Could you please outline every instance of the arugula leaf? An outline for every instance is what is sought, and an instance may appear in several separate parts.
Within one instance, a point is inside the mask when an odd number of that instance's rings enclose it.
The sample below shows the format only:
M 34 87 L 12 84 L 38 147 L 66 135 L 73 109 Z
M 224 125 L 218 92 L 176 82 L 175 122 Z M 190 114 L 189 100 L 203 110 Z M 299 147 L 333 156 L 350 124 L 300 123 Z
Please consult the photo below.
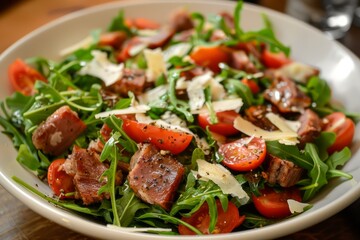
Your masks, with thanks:
M 272 154 L 280 158 L 289 160 L 294 162 L 295 164 L 308 170 L 310 170 L 313 168 L 313 164 L 311 158 L 305 154 L 301 153 L 297 147 L 292 145 L 286 145 L 282 144 L 277 141 L 267 141 L 266 144 L 267 149 L 268 153 Z
M 349 148 L 347 147 L 346 147 L 339 152 L 337 152 L 333 153 L 325 162 L 329 168 L 328 172 L 327 173 L 327 179 L 333 178 L 336 177 L 344 177 L 349 179 L 353 178 L 351 177 L 353 176 L 340 170 L 337 170 L 337 167 L 342 166 L 351 158 L 351 152 Z
M 131 30 L 125 23 L 124 11 L 122 10 L 120 10 L 118 14 L 112 21 L 108 27 L 108 31 L 110 32 L 117 31 L 124 31 L 127 35 L 132 36 L 133 34 Z
M 253 95 L 249 87 L 242 83 L 241 81 L 233 79 L 228 79 L 224 81 L 224 86 L 228 92 L 228 93 L 237 95 L 241 98 L 242 98 L 244 104 L 244 108 L 246 108 L 257 103 L 253 96 Z
M 243 33 L 243 31 L 240 25 L 241 21 L 241 13 L 243 5 L 243 1 L 242 0 L 238 1 L 234 10 L 233 16 L 234 15 L 235 33 L 236 36 L 239 40 L 242 37 Z
M 101 177 L 102 178 L 106 177 L 107 181 L 105 185 L 104 185 L 98 190 L 98 194 L 100 195 L 105 192 L 110 194 L 110 199 L 112 208 L 113 216 L 114 214 L 113 224 L 117 226 L 121 226 L 120 224 L 120 220 L 118 214 L 116 202 L 115 187 L 116 173 L 118 161 L 119 157 L 117 156 L 119 155 L 118 150 L 116 145 L 118 142 L 119 137 L 120 139 L 120 134 L 118 133 L 114 133 L 106 143 L 105 142 L 104 150 L 100 156 L 100 161 L 109 160 L 110 164 L 109 168 L 105 171 L 104 172 Z
M 309 80 L 306 86 L 311 97 L 313 101 L 316 105 L 318 107 L 322 107 L 329 103 L 329 102 L 331 98 L 331 90 L 329 86 L 325 80 L 321 79 L 317 76 L 312 76 Z
M 21 144 L 18 151 L 18 156 L 17 154 L 16 160 L 22 165 L 26 167 L 31 170 L 35 171 L 40 167 L 40 163 L 38 159 L 34 155 L 27 146 L 26 144 Z
M 320 159 L 324 161 L 329 157 L 327 150 L 335 141 L 336 137 L 336 134 L 333 132 L 321 132 L 320 136 L 316 138 L 314 142 L 318 149 Z
M 143 209 L 149 208 L 149 206 L 144 203 L 135 196 L 135 194 L 128 185 L 126 181 L 120 193 L 120 194 L 124 195 L 121 198 L 116 200 L 118 214 L 119 216 L 120 226 L 126 227 L 130 225 L 133 221 L 136 213 L 138 210 Z
M 177 99 L 176 94 L 176 82 L 179 77 L 179 71 L 173 71 L 175 72 L 169 73 L 168 77 L 169 87 L 169 92 L 168 94 L 170 103 L 174 110 L 184 115 L 184 116 L 188 122 L 192 122 L 194 121 L 194 117 L 193 116 L 190 112 L 189 110 L 190 108 L 187 102 Z
M 311 184 L 301 188 L 306 191 L 304 192 L 303 199 L 305 202 L 312 198 L 322 187 L 328 183 L 326 175 L 328 170 L 328 165 L 323 162 L 320 158 L 318 154 L 316 146 L 312 143 L 307 143 L 305 147 L 305 150 L 306 154 L 310 156 L 313 162 L 313 166 L 311 170 L 310 170 L 308 174 L 311 180 Z

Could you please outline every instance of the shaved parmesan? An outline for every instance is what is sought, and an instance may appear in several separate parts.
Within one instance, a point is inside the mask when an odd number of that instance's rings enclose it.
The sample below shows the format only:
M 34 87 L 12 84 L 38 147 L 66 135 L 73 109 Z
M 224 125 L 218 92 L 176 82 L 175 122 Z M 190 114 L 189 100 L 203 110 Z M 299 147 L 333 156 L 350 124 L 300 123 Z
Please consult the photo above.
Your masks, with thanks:
M 131 114 L 142 113 L 146 113 L 149 109 L 150 111 L 150 107 L 146 105 L 138 105 L 136 106 L 132 106 L 127 108 L 121 109 L 117 109 L 100 113 L 96 114 L 95 117 L 96 118 L 103 118 L 107 117 L 111 115 Z
M 153 88 L 138 96 L 137 97 L 140 103 L 143 104 L 148 104 L 157 100 L 162 96 L 167 93 L 168 89 L 168 85 L 160 85 L 160 86 Z M 165 105 L 164 107 L 166 107 Z
M 240 116 L 238 116 L 234 121 L 234 127 L 240 131 L 248 135 L 249 136 L 253 136 L 267 140 L 271 141 L 272 140 L 278 140 L 282 141 L 282 140 L 288 144 L 296 145 L 297 141 L 297 133 L 292 131 L 288 131 L 284 132 L 280 131 L 267 131 L 258 127 L 254 125 L 250 122 L 244 119 Z
M 212 107 L 215 112 L 219 112 L 231 110 L 239 111 L 243 104 L 243 102 L 241 98 L 235 98 L 233 99 L 228 99 L 217 101 L 213 101 L 212 103 Z M 191 113 L 196 114 L 205 113 L 209 112 L 209 111 L 206 105 L 200 109 L 191 111 Z
M 176 56 L 182 57 L 183 56 L 189 52 L 191 48 L 191 44 L 187 43 L 179 43 L 174 45 L 173 45 L 168 48 L 164 51 L 164 57 L 165 61 L 167 61 L 173 57 Z
M 212 72 L 208 72 L 204 74 L 193 78 L 190 82 L 187 87 L 187 93 L 189 98 L 189 102 L 190 110 L 192 111 L 197 110 L 203 107 L 205 102 L 205 97 L 204 90 L 209 84 L 212 78 Z
M 226 96 L 226 91 L 222 84 L 221 84 L 216 80 L 213 77 L 210 82 L 211 92 L 211 96 L 212 100 L 213 100 L 217 101 L 225 98 Z
M 302 213 L 305 209 L 306 208 L 311 205 L 307 203 L 305 203 L 299 202 L 295 200 L 291 199 L 288 199 L 287 201 L 290 211 L 292 214 L 295 213 Z
M 241 185 L 235 178 L 231 173 L 231 172 L 221 165 L 219 164 L 213 164 L 208 162 L 204 160 L 198 159 L 197 162 L 198 166 L 198 170 L 197 174 L 201 176 L 200 180 L 201 179 L 205 180 L 205 181 L 209 180 L 213 181 L 217 185 L 218 185 L 224 194 L 230 194 L 234 197 L 238 197 L 241 203 L 242 204 L 246 204 L 250 199 L 247 193 L 243 189 Z
M 297 62 L 293 62 L 285 65 L 277 71 L 279 73 L 299 82 L 306 83 L 309 78 L 310 77 L 318 74 L 318 70 L 315 68 L 311 66 L 301 63 Z
M 123 63 L 119 64 L 115 64 L 109 61 L 107 57 L 107 54 L 101 51 L 97 50 L 95 50 L 91 51 L 91 53 L 94 58 L 83 67 L 79 72 L 80 75 L 89 75 L 100 78 L 105 84 L 107 86 L 109 86 L 113 84 L 121 78 L 123 73 L 124 65 Z
M 152 50 L 150 49 L 146 49 L 144 50 L 144 54 L 147 64 L 148 68 L 147 71 L 148 79 L 152 80 L 153 81 L 163 74 L 166 74 L 166 65 L 163 53 L 160 48 Z
M 284 119 L 280 117 L 280 116 L 273 113 L 267 113 L 266 116 L 266 118 L 268 118 L 270 122 L 276 126 L 280 131 L 285 132 L 290 132 L 294 133 L 294 132 L 287 124 Z
M 87 37 L 79 42 L 72 45 L 66 48 L 61 50 L 59 54 L 60 54 L 61 57 L 63 57 L 72 53 L 76 51 L 77 50 L 87 48 L 92 44 L 93 40 L 94 39 L 90 36 L 87 36 Z

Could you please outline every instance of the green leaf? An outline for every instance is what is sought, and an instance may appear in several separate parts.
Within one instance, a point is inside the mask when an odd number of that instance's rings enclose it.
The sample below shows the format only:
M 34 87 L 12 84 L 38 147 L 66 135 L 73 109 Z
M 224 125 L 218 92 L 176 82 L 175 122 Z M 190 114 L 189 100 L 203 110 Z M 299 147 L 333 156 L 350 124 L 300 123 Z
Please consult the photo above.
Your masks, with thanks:
M 197 166 L 196 160 L 197 161 L 199 159 L 205 159 L 205 156 L 203 150 L 199 148 L 195 148 L 192 153 L 191 162 L 191 164 L 190 169 L 192 170 L 196 170 Z
M 233 79 L 228 79 L 224 81 L 224 85 L 229 94 L 235 94 L 242 98 L 244 104 L 244 108 L 246 108 L 250 106 L 255 104 L 255 100 L 251 91 L 249 87 L 242 83 L 241 81 Z
M 293 162 L 297 165 L 306 169 L 309 170 L 313 168 L 313 164 L 311 158 L 310 158 L 306 155 L 300 152 L 298 148 L 295 146 L 282 144 L 277 141 L 267 141 L 266 144 L 267 149 L 268 153 L 272 154 L 280 158 L 292 161 Z
M 344 177 L 348 179 L 351 179 L 352 177 L 353 176 L 349 174 L 337 169 L 339 166 L 343 166 L 351 157 L 351 152 L 349 148 L 347 147 L 346 147 L 339 152 L 337 152 L 333 153 L 326 161 L 325 163 L 328 165 L 329 169 L 327 173 L 327 179 L 333 178 L 336 177 Z
M 29 149 L 25 144 L 21 144 L 19 150 L 18 149 L 18 154 L 16 160 L 22 165 L 26 167 L 31 170 L 35 171 L 40 167 L 40 163 L 38 160 Z
M 326 175 L 328 170 L 328 167 L 320 158 L 317 151 L 316 145 L 315 145 L 311 143 L 307 143 L 305 147 L 305 151 L 311 158 L 313 162 L 313 167 L 308 174 L 311 180 L 311 184 L 302 188 L 303 189 L 305 189 L 304 196 L 303 194 L 303 199 L 305 202 L 311 199 L 322 187 L 328 183 Z
M 117 205 L 117 209 L 119 217 L 120 226 L 125 227 L 129 226 L 133 221 L 135 216 L 136 212 L 141 209 L 149 208 L 146 204 L 139 200 L 135 195 L 135 194 L 127 184 L 125 184 L 126 189 L 123 193 L 123 195 L 120 199 L 116 200 Z
M 125 22 L 124 11 L 122 10 L 120 10 L 118 14 L 112 21 L 108 27 L 108 31 L 112 32 L 115 31 L 123 31 L 130 36 L 132 36 L 132 31 L 126 26 Z
M 216 226 L 218 216 L 217 205 L 215 199 L 211 197 L 207 197 L 206 200 L 207 203 L 209 208 L 210 223 L 209 224 L 209 231 L 211 234 L 214 230 Z
M 312 76 L 309 80 L 306 86 L 312 99 L 315 104 L 316 102 L 316 106 L 322 107 L 326 105 L 330 101 L 331 97 L 331 90 L 329 86 L 325 80 L 321 79 L 317 76 Z
M 333 132 L 321 132 L 320 136 L 317 138 L 316 138 L 314 142 L 318 149 L 320 159 L 324 161 L 328 158 L 328 154 L 327 149 L 334 143 L 336 138 L 336 134 Z
M 234 10 L 233 17 L 234 15 L 235 32 L 237 38 L 240 39 L 243 34 L 243 31 L 240 25 L 241 23 L 241 14 L 243 5 L 243 1 L 241 0 L 239 1 L 238 1 Z

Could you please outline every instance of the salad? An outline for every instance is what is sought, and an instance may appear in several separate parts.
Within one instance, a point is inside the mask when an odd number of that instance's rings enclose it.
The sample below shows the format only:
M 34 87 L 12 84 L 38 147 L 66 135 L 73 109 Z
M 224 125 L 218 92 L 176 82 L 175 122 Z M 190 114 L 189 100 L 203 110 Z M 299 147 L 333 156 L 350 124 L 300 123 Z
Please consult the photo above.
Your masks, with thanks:
M 55 205 L 71 210 L 110 227 L 121 227 L 130 231 L 185 235 L 217 234 L 262 227 L 297 215 L 311 208 L 311 201 L 332 178 L 352 179 L 351 175 L 340 169 L 351 157 L 350 149 L 359 115 L 349 112 L 332 103 L 330 86 L 321 78 L 319 69 L 291 58 L 290 49 L 277 39 L 268 18 L 264 15 L 264 28 L 256 31 L 245 31 L 240 27 L 242 1 L 238 1 L 233 13 L 221 12 L 207 16 L 182 9 L 174 10 L 167 23 L 162 25 L 150 19 L 140 18 L 128 18 L 122 9 L 113 19 L 106 30 L 94 29 L 87 38 L 61 51 L 62 61 L 55 61 L 41 57 L 14 60 L 8 70 L 9 80 L 15 92 L 1 103 L 0 123 L 18 151 L 17 161 L 49 185 L 54 196 L 47 196 L 17 177 L 12 177 L 16 182 Z

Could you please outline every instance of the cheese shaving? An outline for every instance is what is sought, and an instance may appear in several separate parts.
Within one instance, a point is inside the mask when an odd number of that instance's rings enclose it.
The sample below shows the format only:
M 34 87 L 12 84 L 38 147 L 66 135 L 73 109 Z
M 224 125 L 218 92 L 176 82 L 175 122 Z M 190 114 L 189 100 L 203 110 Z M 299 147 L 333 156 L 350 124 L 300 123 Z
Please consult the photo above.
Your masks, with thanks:
M 197 162 L 198 166 L 198 170 L 197 175 L 200 175 L 202 180 L 209 180 L 213 181 L 217 185 L 218 185 L 224 194 L 230 194 L 234 197 L 238 197 L 241 203 L 242 204 L 246 204 L 250 199 L 247 193 L 243 189 L 241 185 L 235 178 L 231 173 L 231 172 L 221 165 L 219 164 L 213 164 L 208 162 L 204 160 L 198 159 Z
M 63 57 L 72 53 L 80 49 L 84 49 L 89 47 L 92 43 L 93 42 L 93 38 L 91 36 L 87 36 L 87 37 L 79 42 L 72 45 L 66 48 L 61 50 L 59 53 L 61 57 Z
M 100 78 L 105 84 L 107 86 L 109 86 L 113 84 L 121 78 L 123 73 L 124 65 L 123 63 L 119 64 L 115 64 L 109 61 L 106 53 L 98 50 L 94 50 L 90 52 L 94 58 L 83 67 L 79 72 L 80 75 L 89 75 Z
M 150 49 L 146 49 L 144 50 L 144 54 L 147 64 L 148 68 L 147 71 L 148 79 L 152 81 L 154 81 L 163 74 L 166 74 L 167 71 L 163 53 L 160 48 L 152 50 Z
M 283 67 L 276 71 L 280 74 L 288 77 L 296 81 L 300 82 L 305 83 L 308 81 L 309 77 L 316 75 L 319 71 L 317 69 L 311 66 L 301 63 L 297 62 L 293 62 L 283 66 Z
M 295 213 L 302 213 L 305 209 L 306 208 L 311 205 L 307 203 L 305 203 L 299 202 L 295 200 L 291 199 L 288 199 L 287 201 L 290 211 L 292 214 Z
M 193 78 L 188 85 L 186 90 L 189 98 L 189 103 L 190 109 L 191 111 L 198 110 L 204 106 L 205 101 L 205 97 L 204 90 L 208 85 L 209 84 L 211 79 L 212 79 L 212 72 L 208 72 L 204 74 Z
M 252 135 L 256 137 L 271 141 L 274 140 L 283 140 L 289 144 L 295 145 L 298 142 L 293 141 L 297 138 L 297 133 L 292 131 L 288 131 L 284 132 L 280 131 L 267 131 L 256 126 L 250 122 L 244 119 L 240 116 L 238 116 L 234 121 L 234 127 L 240 131 L 248 135 L 248 136 L 252 136 Z
M 134 106 L 131 106 L 127 108 L 121 109 L 117 109 L 100 113 L 96 114 L 95 117 L 96 119 L 108 117 L 108 116 L 113 115 L 132 114 L 141 113 L 145 113 L 150 110 L 150 107 L 146 105 L 138 105 Z
M 212 107 L 215 112 L 219 112 L 231 110 L 239 111 L 243 104 L 243 102 L 241 98 L 234 98 L 232 99 L 228 99 L 217 101 L 213 101 L 212 103 Z M 200 109 L 191 111 L 192 114 L 195 114 L 208 113 L 209 111 L 206 105 Z

